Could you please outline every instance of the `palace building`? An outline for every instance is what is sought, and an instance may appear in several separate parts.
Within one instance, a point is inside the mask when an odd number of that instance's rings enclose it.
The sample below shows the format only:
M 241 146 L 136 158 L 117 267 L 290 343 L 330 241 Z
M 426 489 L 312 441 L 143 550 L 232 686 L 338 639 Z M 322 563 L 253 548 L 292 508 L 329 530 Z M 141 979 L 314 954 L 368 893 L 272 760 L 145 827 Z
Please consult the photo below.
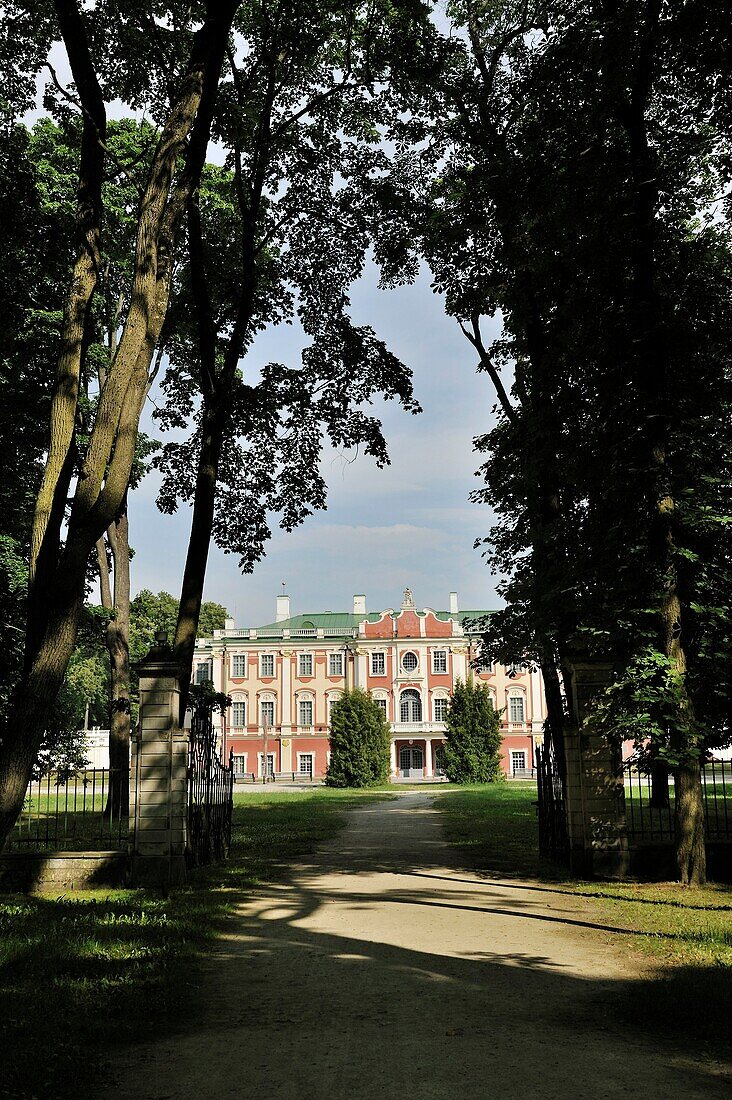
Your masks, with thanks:
M 479 620 L 490 612 L 458 610 L 457 593 L 450 593 L 448 611 L 418 610 L 408 588 L 400 608 L 367 613 L 365 595 L 355 595 L 351 612 L 328 612 L 291 616 L 289 595 L 277 596 L 276 621 L 263 626 L 240 629 L 231 620 L 211 638 L 197 640 L 193 676 L 195 682 L 212 681 L 216 689 L 229 695 L 233 703 L 224 716 L 216 716 L 218 739 L 225 759 L 233 752 L 236 775 L 263 777 L 265 765 L 270 773 L 298 773 L 314 778 L 324 778 L 329 756 L 329 710 L 345 688 L 360 687 L 370 692 L 387 716 L 391 726 L 391 771 L 393 780 L 424 780 L 444 776 L 443 744 L 448 703 L 456 681 L 465 680 L 470 672 L 490 689 L 496 709 L 502 712 L 504 770 L 509 777 L 530 775 L 534 768 L 536 743 L 540 744 L 546 711 L 540 671 L 527 665 L 472 668 L 478 656 Z

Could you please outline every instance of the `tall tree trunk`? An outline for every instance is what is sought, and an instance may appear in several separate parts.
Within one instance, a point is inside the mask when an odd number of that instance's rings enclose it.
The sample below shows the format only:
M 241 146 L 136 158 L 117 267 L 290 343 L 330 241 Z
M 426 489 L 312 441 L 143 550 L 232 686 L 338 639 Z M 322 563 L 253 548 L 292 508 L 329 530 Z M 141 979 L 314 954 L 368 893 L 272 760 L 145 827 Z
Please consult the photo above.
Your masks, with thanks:
M 130 715 L 129 615 L 130 611 L 129 536 L 127 507 L 107 533 L 113 564 L 114 588 L 113 595 L 110 584 L 105 542 L 103 538 L 96 544 L 100 570 L 100 584 L 103 606 L 114 613 L 106 627 L 106 641 L 110 662 L 110 720 L 109 741 L 110 779 L 106 813 L 112 821 L 119 821 L 127 815 L 129 807 Z
M 96 281 L 96 257 L 80 298 L 75 280 L 69 292 L 53 403 L 49 471 L 38 499 L 33 531 L 24 676 L 15 694 L 13 709 L 0 743 L 0 848 L 17 817 L 37 754 L 72 653 L 84 595 L 87 565 L 98 539 L 120 513 L 129 482 L 138 425 L 152 357 L 158 342 L 169 300 L 175 240 L 190 195 L 200 180 L 230 30 L 239 0 L 209 6 L 205 22 L 193 36 L 190 59 L 158 141 L 140 204 L 130 305 L 124 329 L 98 403 L 95 419 L 70 511 L 65 546 L 59 550 L 66 495 L 61 477 L 69 475 L 86 315 Z M 80 258 L 96 253 L 101 215 L 101 163 L 99 159 L 103 102 L 94 71 L 83 19 L 74 0 L 56 0 L 59 25 L 85 114 L 93 133 L 81 149 L 88 154 L 80 169 L 78 232 Z M 175 182 L 180 159 L 185 154 L 185 163 Z M 81 186 L 86 180 L 92 197 Z M 82 207 L 93 213 L 82 217 Z

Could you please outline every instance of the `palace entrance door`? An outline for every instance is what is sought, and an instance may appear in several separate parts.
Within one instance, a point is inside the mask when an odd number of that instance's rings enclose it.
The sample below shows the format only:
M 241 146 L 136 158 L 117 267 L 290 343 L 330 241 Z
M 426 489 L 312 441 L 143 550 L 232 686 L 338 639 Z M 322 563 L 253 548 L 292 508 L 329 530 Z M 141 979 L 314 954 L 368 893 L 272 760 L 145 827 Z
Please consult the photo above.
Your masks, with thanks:
M 422 778 L 424 771 L 424 755 L 421 747 L 413 746 L 404 746 L 400 749 L 399 756 L 399 765 L 401 778 Z

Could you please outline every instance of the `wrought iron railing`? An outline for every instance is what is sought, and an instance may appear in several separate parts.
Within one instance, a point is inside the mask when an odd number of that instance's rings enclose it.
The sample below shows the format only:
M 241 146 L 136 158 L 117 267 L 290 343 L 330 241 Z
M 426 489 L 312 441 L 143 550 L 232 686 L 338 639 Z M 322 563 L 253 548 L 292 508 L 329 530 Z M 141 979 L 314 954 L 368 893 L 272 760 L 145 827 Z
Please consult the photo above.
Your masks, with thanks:
M 639 769 L 637 760 L 630 760 L 625 763 L 623 771 L 626 825 L 629 838 L 638 841 L 671 841 L 674 836 L 675 789 L 672 776 L 654 779 L 648 768 Z M 711 761 L 701 771 L 706 837 L 709 841 L 732 840 L 732 761 Z
M 188 796 L 186 861 L 194 867 L 227 858 L 231 840 L 231 831 L 234 773 L 233 751 L 226 766 L 219 759 L 211 711 L 207 707 L 194 714 L 191 724 L 187 780 Z
M 569 854 L 568 830 L 564 786 L 556 754 L 551 743 L 545 742 L 542 747 L 537 746 L 536 754 L 537 803 L 539 834 L 539 850 L 541 855 L 560 861 L 565 861 Z
M 128 801 L 117 793 L 129 790 L 129 769 L 87 768 L 68 773 L 49 772 L 29 784 L 20 815 L 6 842 L 6 851 L 18 850 L 29 851 L 36 849 L 66 851 L 97 850 L 115 850 L 126 846 L 129 827 Z M 116 796 L 110 799 L 110 785 Z

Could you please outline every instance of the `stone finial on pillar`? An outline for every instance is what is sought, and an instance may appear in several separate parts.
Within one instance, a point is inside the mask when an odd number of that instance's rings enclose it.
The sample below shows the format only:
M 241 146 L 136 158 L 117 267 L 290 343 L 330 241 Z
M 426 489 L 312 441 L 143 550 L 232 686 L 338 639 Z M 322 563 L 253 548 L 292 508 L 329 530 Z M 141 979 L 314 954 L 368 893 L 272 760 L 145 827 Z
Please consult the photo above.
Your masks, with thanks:
M 188 733 L 179 728 L 179 700 L 178 667 L 163 632 L 157 632 L 155 645 L 136 666 L 139 674 L 140 707 L 137 733 L 133 741 L 130 800 L 131 850 L 131 885 L 168 887 L 181 884 L 185 879 L 185 852 L 186 846 Z

